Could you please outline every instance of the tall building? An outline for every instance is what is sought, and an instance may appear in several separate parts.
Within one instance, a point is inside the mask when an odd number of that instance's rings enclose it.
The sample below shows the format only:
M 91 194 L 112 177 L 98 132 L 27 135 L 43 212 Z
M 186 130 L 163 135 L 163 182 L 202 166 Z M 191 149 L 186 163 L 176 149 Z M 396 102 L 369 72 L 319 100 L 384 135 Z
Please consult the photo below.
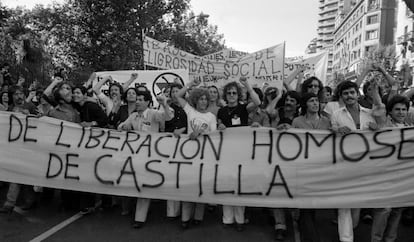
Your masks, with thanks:
M 397 0 L 397 22 L 395 38 L 396 46 L 396 51 L 398 58 L 396 65 L 397 70 L 401 71 L 402 75 L 400 77 L 404 79 L 406 86 L 412 86 L 412 74 L 414 66 L 414 15 L 405 2 L 401 0 Z
M 375 49 L 380 45 L 388 45 L 393 44 L 394 40 L 395 14 L 395 0 L 361 0 L 352 6 L 351 10 L 345 14 L 339 14 L 336 20 L 335 29 L 333 33 L 333 71 L 337 73 L 348 74 L 357 73 L 361 72 L 362 64 L 364 59 L 370 51 Z
M 312 54 L 317 52 L 317 38 L 315 38 L 311 40 L 305 51 L 306 54 Z
M 333 47 L 334 38 L 333 33 L 335 29 L 335 25 L 337 17 L 339 13 L 344 13 L 350 10 L 353 5 L 354 5 L 356 0 L 319 0 L 319 14 L 317 34 L 318 34 L 316 45 L 316 52 L 324 51 L 328 51 L 328 58 L 327 81 L 331 78 L 332 73 Z

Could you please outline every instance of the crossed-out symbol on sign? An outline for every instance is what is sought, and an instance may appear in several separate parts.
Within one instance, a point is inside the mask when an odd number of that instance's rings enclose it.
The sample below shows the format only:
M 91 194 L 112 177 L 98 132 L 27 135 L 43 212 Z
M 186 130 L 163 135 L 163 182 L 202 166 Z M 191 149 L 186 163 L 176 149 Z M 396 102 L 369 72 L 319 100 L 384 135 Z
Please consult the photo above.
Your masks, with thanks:
M 179 83 L 184 86 L 184 82 L 182 78 L 182 77 L 177 74 L 168 72 L 167 72 L 157 76 L 154 81 L 152 87 L 152 92 L 154 96 L 156 96 L 160 94 L 163 90 L 169 86 L 169 84 L 176 82 L 176 80 L 179 80 Z

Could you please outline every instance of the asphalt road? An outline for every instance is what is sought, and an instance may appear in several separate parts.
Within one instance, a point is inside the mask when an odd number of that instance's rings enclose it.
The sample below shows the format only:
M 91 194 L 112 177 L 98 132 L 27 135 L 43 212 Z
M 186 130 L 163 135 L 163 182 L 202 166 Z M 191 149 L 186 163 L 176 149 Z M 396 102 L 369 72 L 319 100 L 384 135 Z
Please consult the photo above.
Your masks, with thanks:
M 0 214 L 0 241 L 14 242 L 29 241 L 131 241 L 226 241 L 274 241 L 274 231 L 269 211 L 261 208 L 249 208 L 245 211 L 249 221 L 243 232 L 239 232 L 232 228 L 224 228 L 221 224 L 221 209 L 219 205 L 213 212 L 206 211 L 203 223 L 199 225 L 192 225 L 187 230 L 182 229 L 179 220 L 172 221 L 165 219 L 165 201 L 154 201 L 151 206 L 147 222 L 144 227 L 137 229 L 131 228 L 132 215 L 122 216 L 120 207 L 115 207 L 109 210 L 98 210 L 94 213 L 83 216 L 75 211 L 69 212 L 59 208 L 59 197 L 57 193 L 52 201 L 39 200 L 37 207 L 28 211 L 22 211 L 16 208 L 12 214 Z M 331 222 L 335 216 L 334 210 L 319 210 L 317 214 L 317 225 L 323 241 L 330 242 L 337 241 L 337 225 Z M 371 225 L 360 223 L 355 232 L 355 242 L 369 242 Z M 414 242 L 414 226 L 409 227 L 400 225 L 398 242 Z M 292 242 L 300 241 L 298 232 L 289 215 L 287 219 L 288 227 L 288 236 L 285 241 Z M 0 190 L 0 201 L 4 202 L 7 188 L 3 186 Z

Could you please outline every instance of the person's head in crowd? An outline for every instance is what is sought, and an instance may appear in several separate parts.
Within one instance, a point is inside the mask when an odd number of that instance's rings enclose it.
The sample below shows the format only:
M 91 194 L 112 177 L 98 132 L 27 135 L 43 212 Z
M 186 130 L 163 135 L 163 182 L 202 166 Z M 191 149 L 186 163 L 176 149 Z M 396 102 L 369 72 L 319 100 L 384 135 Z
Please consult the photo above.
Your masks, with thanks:
M 405 96 L 399 95 L 394 95 L 388 102 L 386 107 L 387 111 L 387 112 L 391 117 L 394 122 L 399 123 L 404 123 L 405 120 L 407 116 L 410 105 L 409 99 Z
M 210 96 L 210 102 L 215 103 L 217 104 L 215 105 L 219 105 L 220 99 L 220 94 L 219 90 L 216 86 L 212 85 L 213 86 L 209 86 L 208 89 Z
M 38 104 L 42 104 L 42 98 L 41 98 L 43 94 L 43 91 L 45 91 L 41 88 L 37 88 L 36 91 L 35 100 Z
M 300 98 L 301 98 L 299 93 L 291 90 L 291 91 L 286 92 L 283 98 L 282 104 L 283 102 L 283 108 L 285 112 L 292 112 L 296 113 L 298 110 L 300 106 Z
M 378 80 L 373 79 L 369 81 L 366 81 L 363 85 L 363 89 L 362 87 L 363 93 L 364 96 L 369 98 L 371 99 L 373 95 L 372 91 L 375 90 L 372 87 L 372 83 Z M 383 91 L 381 87 L 378 88 L 380 89 L 378 89 L 380 97 L 382 97 L 383 93 Z
M 210 97 L 209 92 L 207 89 L 201 88 L 194 88 L 190 93 L 189 97 L 189 101 L 190 105 L 200 112 L 206 112 L 210 102 Z
M 336 102 L 338 102 L 340 99 L 341 98 L 339 92 L 341 85 L 345 82 L 340 82 L 335 88 L 333 91 L 333 94 L 331 98 L 331 101 Z
M 123 90 L 122 85 L 117 82 L 112 82 L 109 87 L 109 97 L 112 99 L 121 99 L 124 93 L 123 94 Z
M 277 97 L 279 90 L 275 87 L 270 87 L 270 86 L 266 88 L 264 92 L 263 102 L 263 106 L 266 107 L 268 106 L 271 101 Z
M 78 85 L 73 88 L 73 102 L 74 102 L 78 104 L 83 105 L 84 102 L 86 98 L 87 94 L 87 88 L 82 85 Z
M 72 92 L 72 85 L 68 82 L 64 81 L 60 83 L 54 88 L 53 94 L 55 101 L 59 103 L 60 104 L 69 104 L 72 100 L 73 95 Z
M 341 98 L 346 106 L 350 106 L 354 105 L 358 103 L 358 99 L 359 95 L 358 86 L 356 83 L 349 81 L 343 81 L 339 87 L 338 85 L 338 93 Z
M 129 87 L 125 92 L 122 97 L 122 101 L 124 101 L 124 103 L 135 103 L 137 100 L 137 95 L 139 91 L 134 87 Z
M 311 76 L 303 82 L 301 89 L 301 94 L 311 92 L 317 95 L 318 95 L 319 98 L 323 98 L 323 85 L 321 81 L 316 77 L 315 76 Z
M 180 84 L 176 83 L 172 83 L 171 85 L 170 83 L 169 92 L 170 90 L 169 94 L 170 98 L 173 103 L 177 103 L 176 92 L 177 94 L 179 90 L 183 88 L 184 87 Z
M 8 83 L 3 83 L 2 88 L 1 86 L 1 91 L 8 92 L 9 92 L 9 87 L 10 87 Z
M 14 86 L 10 88 L 9 92 L 12 97 L 12 102 L 14 106 L 19 106 L 24 104 L 25 102 L 25 95 L 23 87 L 19 86 Z
M 149 89 L 145 86 L 143 85 L 139 85 L 135 88 L 137 88 L 137 90 L 143 92 L 148 91 L 149 93 Z
M 382 89 L 382 92 L 380 96 L 383 96 L 389 94 L 391 90 L 392 86 L 390 84 L 386 83 L 381 83 L 380 88 L 381 91 Z
M 5 73 L 9 72 L 10 66 L 7 62 L 6 62 L 2 64 L 1 68 L 1 72 L 2 74 Z
M 306 93 L 301 95 L 301 104 L 300 102 L 301 109 L 301 115 L 312 114 L 319 113 L 320 109 L 320 104 L 319 100 L 318 95 L 317 95 L 313 93 Z
M 230 82 L 226 84 L 223 89 L 223 98 L 226 103 L 230 106 L 234 106 L 238 105 L 239 102 L 242 95 L 242 91 L 240 87 L 237 83 L 238 82 Z
M 146 110 L 149 106 L 152 101 L 152 97 L 150 91 L 137 91 L 136 96 L 136 109 L 138 112 L 142 112 Z M 136 90 L 135 87 L 134 89 Z
M 328 86 L 324 86 L 324 98 L 326 102 L 327 102 L 331 101 L 333 93 L 332 88 Z
M 9 105 L 10 103 L 10 97 L 9 92 L 6 92 L 2 91 L 1 94 L 0 103 L 4 105 Z

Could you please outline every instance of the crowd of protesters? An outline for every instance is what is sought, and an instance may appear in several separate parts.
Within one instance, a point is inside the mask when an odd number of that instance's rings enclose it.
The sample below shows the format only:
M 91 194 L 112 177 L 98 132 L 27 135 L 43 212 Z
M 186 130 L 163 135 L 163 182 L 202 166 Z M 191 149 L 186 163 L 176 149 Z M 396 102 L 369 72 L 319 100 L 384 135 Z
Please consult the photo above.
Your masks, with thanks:
M 292 128 L 324 130 L 331 130 L 341 135 L 357 130 L 375 130 L 387 127 L 401 127 L 413 125 L 414 119 L 411 105 L 413 90 L 402 91 L 399 83 L 381 66 L 371 63 L 356 81 L 341 81 L 334 87 L 324 86 L 318 78 L 313 76 L 305 78 L 301 69 L 294 72 L 283 82 L 288 84 L 294 77 L 298 79 L 295 90 L 286 84 L 281 88 L 270 86 L 252 87 L 245 78 L 240 78 L 239 82 L 229 82 L 222 89 L 215 86 L 200 87 L 200 83 L 195 80 L 183 86 L 178 83 L 172 83 L 159 95 L 154 98 L 146 86 L 132 87 L 132 83 L 137 79 L 137 74 L 132 74 L 129 80 L 122 85 L 113 80 L 111 76 L 102 76 L 92 89 L 90 84 L 96 77 L 95 73 L 82 85 L 74 86 L 59 72 L 55 74 L 50 85 L 42 90 L 34 84 L 28 86 L 22 78 L 14 83 L 8 72 L 9 65 L 4 64 L 1 71 L 1 88 L 0 110 L 40 116 L 48 116 L 58 119 L 78 123 L 84 127 L 97 127 L 129 131 L 169 132 L 176 136 L 187 133 L 191 139 L 196 139 L 202 134 L 241 126 L 268 127 L 283 130 Z M 400 221 L 408 225 L 414 222 L 412 208 L 387 208 L 370 209 L 342 208 L 337 210 L 337 217 L 332 220 L 338 225 L 339 241 L 354 241 L 353 230 L 358 224 L 359 218 L 372 223 L 371 241 L 396 241 Z M 134 199 L 66 190 L 60 190 L 60 198 L 61 209 L 79 211 L 84 214 L 93 213 L 99 203 L 103 210 L 111 208 L 116 204 L 120 206 L 122 215 L 134 214 L 132 227 L 137 229 L 145 225 L 151 199 L 143 198 Z M 321 241 L 315 218 L 318 209 L 305 209 L 295 210 L 274 207 L 268 211 L 274 216 L 275 239 L 283 242 L 287 235 L 286 216 L 294 214 L 298 222 L 302 241 Z M 166 218 L 180 220 L 182 229 L 187 229 L 192 226 L 201 226 L 205 210 L 219 209 L 220 205 L 167 200 Z M 12 213 L 19 197 L 23 202 L 20 208 L 26 210 L 35 208 L 39 192 L 50 198 L 54 198 L 54 189 L 9 183 L 7 192 L 6 201 L 0 209 L 0 213 Z M 224 227 L 244 231 L 249 220 L 245 215 L 245 207 L 222 205 L 222 223 Z M 104 83 L 109 83 L 109 91 L 107 95 L 100 91 Z M 157 100 L 159 107 L 153 107 L 153 98 Z

